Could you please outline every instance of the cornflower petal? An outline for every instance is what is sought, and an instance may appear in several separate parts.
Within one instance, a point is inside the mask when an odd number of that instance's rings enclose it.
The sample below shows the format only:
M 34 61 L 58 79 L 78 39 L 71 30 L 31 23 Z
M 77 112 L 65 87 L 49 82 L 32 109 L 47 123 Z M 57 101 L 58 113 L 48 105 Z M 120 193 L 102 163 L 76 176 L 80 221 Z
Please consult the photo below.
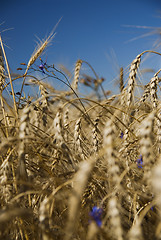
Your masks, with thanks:
M 138 168 L 142 168 L 143 166 L 143 160 L 142 155 L 140 155 L 136 162 L 137 162 L 137 164 Z
M 91 219 L 91 220 L 95 221 L 98 227 L 101 227 L 102 223 L 101 218 L 103 212 L 102 208 L 95 206 L 92 208 L 92 210 L 89 215 L 90 215 Z

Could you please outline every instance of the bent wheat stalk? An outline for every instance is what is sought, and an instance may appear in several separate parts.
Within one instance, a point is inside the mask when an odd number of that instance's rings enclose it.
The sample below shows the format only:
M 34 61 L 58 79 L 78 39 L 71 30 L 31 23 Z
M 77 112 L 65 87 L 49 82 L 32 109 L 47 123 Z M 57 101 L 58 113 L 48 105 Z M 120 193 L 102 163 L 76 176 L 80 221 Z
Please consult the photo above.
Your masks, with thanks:
M 56 33 L 54 33 L 55 30 L 61 20 L 61 17 L 60 19 L 50 34 L 44 41 L 40 41 L 40 45 L 39 43 L 32 55 L 27 65 L 27 66 L 24 76 L 23 82 L 21 87 L 20 96 L 18 104 L 19 107 L 19 104 L 21 97 L 23 89 L 25 82 L 26 76 L 28 71 L 31 66 L 42 53 L 47 46 L 52 40 L 55 37 Z

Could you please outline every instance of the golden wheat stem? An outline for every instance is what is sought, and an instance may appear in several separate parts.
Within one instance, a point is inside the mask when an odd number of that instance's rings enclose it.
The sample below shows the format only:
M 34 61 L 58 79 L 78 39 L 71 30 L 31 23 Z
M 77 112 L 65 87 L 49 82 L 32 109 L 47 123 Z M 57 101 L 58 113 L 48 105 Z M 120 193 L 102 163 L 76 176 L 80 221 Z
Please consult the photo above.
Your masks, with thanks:
M 6 132 L 6 137 L 8 137 L 8 129 L 6 116 L 5 111 L 3 100 L 2 93 L 0 92 L 1 103 L 2 111 L 4 119 L 5 128 Z
M 13 98 L 15 113 L 17 119 L 18 117 L 17 109 L 15 97 L 13 86 L 13 85 L 11 77 L 8 63 L 4 48 L 1 36 L 0 34 L 1 49 L 2 48 L 3 53 L 7 69 L 10 82 L 11 88 Z

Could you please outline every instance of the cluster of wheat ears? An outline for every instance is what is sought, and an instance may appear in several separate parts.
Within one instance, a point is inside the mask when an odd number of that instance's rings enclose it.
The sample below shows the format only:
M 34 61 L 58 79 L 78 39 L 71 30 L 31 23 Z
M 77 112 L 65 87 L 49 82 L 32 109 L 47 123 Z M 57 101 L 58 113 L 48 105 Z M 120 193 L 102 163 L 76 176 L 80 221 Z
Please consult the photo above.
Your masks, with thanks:
M 27 65 L 23 62 L 21 70 L 25 72 L 14 79 L 10 73 L 2 39 L 0 38 L 0 121 L 0 239 L 31 239 L 54 240 L 58 239 L 71 240 L 122 240 L 161 239 L 161 107 L 161 103 L 158 94 L 160 80 L 159 75 L 161 69 L 157 71 L 148 83 L 142 87 L 142 95 L 138 97 L 135 90 L 138 83 L 137 77 L 143 54 L 147 53 L 161 55 L 160 53 L 148 50 L 141 53 L 131 63 L 126 85 L 123 75 L 123 68 L 120 72 L 120 93 L 107 97 L 102 85 L 103 79 L 99 78 L 90 64 L 82 60 L 76 61 L 74 76 L 70 80 L 67 74 L 52 65 L 42 64 L 38 69 L 33 66 L 55 34 L 51 33 L 35 50 Z M 92 86 L 96 95 L 79 97 L 79 80 L 86 86 Z M 25 96 L 23 89 L 26 84 L 37 86 L 39 93 L 36 97 L 30 96 Z M 47 82 L 46 78 L 52 78 L 62 82 L 66 85 L 67 91 L 57 90 Z M 89 78 L 81 78 L 80 71 L 83 64 L 91 68 L 95 75 L 95 79 Z M 8 102 L 3 93 L 9 87 L 13 103 Z M 21 90 L 14 92 L 14 81 L 22 80 Z M 39 79 L 33 73 L 43 70 L 43 79 Z M 101 98 L 98 90 L 103 94 Z

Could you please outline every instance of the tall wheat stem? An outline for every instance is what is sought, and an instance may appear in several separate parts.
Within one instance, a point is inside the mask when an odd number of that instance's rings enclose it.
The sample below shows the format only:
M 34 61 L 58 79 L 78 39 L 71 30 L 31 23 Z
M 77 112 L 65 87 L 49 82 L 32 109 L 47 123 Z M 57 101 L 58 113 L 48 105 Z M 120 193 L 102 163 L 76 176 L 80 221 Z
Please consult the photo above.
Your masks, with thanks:
M 17 109 L 15 97 L 13 86 L 11 77 L 8 63 L 7 59 L 3 45 L 2 39 L 0 35 L 0 37 L 1 46 L 3 53 L 4 57 L 7 69 L 10 82 L 12 94 L 13 98 L 14 106 L 16 117 L 17 118 L 18 118 L 17 111 Z

